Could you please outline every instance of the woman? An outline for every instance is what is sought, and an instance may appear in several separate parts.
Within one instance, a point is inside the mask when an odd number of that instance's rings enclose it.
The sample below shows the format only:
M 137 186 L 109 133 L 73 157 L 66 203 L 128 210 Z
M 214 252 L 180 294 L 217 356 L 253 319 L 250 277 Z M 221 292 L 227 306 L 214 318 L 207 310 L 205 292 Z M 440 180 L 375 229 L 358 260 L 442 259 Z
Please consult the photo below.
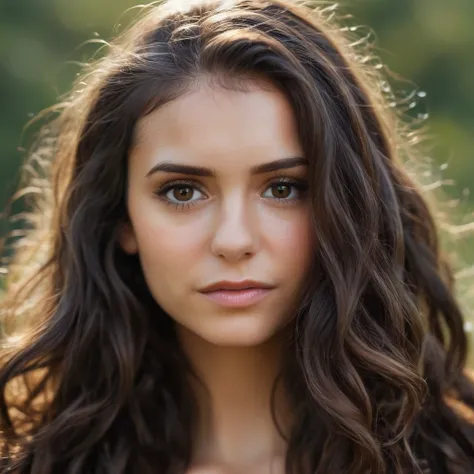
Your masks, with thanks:
M 38 152 L 31 156 L 48 172 L 30 185 L 39 190 L 34 224 L 11 262 L 2 310 L 6 334 L 0 375 L 3 445 L 2 472 L 45 474 L 60 473 L 254 473 L 337 474 L 474 473 L 474 432 L 468 409 L 474 405 L 474 387 L 465 370 L 467 344 L 462 315 L 454 296 L 452 270 L 438 249 L 436 225 L 419 187 L 401 164 L 411 149 L 385 106 L 376 66 L 362 66 L 356 51 L 320 10 L 274 0 L 235 0 L 155 5 L 111 45 L 110 51 L 82 76 L 45 132 Z

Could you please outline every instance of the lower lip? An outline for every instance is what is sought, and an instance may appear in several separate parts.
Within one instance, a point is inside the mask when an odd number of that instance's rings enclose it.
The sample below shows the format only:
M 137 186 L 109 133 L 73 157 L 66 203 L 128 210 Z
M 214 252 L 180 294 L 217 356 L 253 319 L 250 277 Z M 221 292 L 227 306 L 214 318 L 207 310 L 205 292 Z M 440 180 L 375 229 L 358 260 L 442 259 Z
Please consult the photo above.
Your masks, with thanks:
M 236 308 L 249 306 L 262 300 L 271 290 L 264 288 L 249 288 L 251 289 L 237 290 L 220 290 L 204 293 L 202 294 L 213 301 L 223 306 Z

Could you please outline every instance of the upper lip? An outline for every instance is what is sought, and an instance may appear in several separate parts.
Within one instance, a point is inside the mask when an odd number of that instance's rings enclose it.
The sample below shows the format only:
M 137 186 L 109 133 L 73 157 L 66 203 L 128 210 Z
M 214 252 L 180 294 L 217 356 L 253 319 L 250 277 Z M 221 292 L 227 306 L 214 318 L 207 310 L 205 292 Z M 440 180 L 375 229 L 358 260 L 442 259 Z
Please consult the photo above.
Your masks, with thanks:
M 209 285 L 201 289 L 200 292 L 208 292 L 220 290 L 238 290 L 254 288 L 268 288 L 266 289 L 274 288 L 274 286 L 263 282 L 252 280 L 246 279 L 248 280 L 234 281 L 220 281 Z

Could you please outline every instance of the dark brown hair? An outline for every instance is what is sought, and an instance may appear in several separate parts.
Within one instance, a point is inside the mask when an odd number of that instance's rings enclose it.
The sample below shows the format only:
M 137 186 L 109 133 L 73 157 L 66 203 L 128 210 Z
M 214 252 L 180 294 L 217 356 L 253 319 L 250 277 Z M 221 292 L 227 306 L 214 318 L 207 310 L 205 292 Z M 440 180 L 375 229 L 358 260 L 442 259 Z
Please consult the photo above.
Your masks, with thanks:
M 117 229 L 128 218 L 125 204 L 127 161 L 137 119 L 186 92 L 196 79 L 207 75 L 226 87 L 239 87 L 256 75 L 268 79 L 284 92 L 294 111 L 303 148 L 310 162 L 310 202 L 316 239 L 310 279 L 295 318 L 294 334 L 281 375 L 293 403 L 295 423 L 288 437 L 287 474 L 400 474 L 405 473 L 466 474 L 474 470 L 474 425 L 467 415 L 474 404 L 474 385 L 465 371 L 467 343 L 460 306 L 454 297 L 454 273 L 439 247 L 436 222 L 419 185 L 403 166 L 414 151 L 408 131 L 401 127 L 382 90 L 381 71 L 361 56 L 348 34 L 336 27 L 327 10 L 276 0 L 227 0 L 150 6 L 136 22 L 110 44 L 108 54 L 93 62 L 75 84 L 65 101 L 51 111 L 61 112 L 42 129 L 37 148 L 24 168 L 34 172 L 23 192 L 36 195 L 25 237 L 16 241 L 1 308 L 5 334 L 1 353 L 0 396 L 2 447 L 1 472 L 44 474 L 110 473 L 179 473 L 189 465 L 196 405 L 184 374 L 191 371 L 176 341 L 172 321 L 148 292 L 137 256 L 126 255 L 117 244 Z

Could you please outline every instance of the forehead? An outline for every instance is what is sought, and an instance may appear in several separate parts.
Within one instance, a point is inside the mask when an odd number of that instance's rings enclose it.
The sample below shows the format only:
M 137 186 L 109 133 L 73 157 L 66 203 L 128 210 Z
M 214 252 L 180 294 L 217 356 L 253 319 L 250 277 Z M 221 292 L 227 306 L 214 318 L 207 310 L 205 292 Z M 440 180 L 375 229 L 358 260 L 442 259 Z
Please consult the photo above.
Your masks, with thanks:
M 135 147 L 132 154 L 140 156 L 140 160 L 152 164 L 165 154 L 167 159 L 212 161 L 214 166 L 216 160 L 237 159 L 242 163 L 247 156 L 254 163 L 255 159 L 275 159 L 284 156 L 302 153 L 298 137 L 296 120 L 290 104 L 282 92 L 268 83 L 262 84 L 256 82 L 245 90 L 234 90 L 200 82 L 193 90 L 158 108 L 138 122 L 135 132 Z

